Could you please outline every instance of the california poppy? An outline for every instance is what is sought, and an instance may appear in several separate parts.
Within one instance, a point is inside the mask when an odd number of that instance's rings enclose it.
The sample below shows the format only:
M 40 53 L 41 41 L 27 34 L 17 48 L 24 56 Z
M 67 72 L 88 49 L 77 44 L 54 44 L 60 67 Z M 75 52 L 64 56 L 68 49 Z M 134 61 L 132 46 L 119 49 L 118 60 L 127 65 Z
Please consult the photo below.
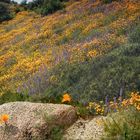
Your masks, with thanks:
M 1 117 L 1 120 L 6 123 L 9 119 L 9 115 L 5 114 L 4 113 Z
M 71 100 L 71 98 L 69 94 L 67 93 L 63 95 L 62 103 L 66 102 L 70 102 Z

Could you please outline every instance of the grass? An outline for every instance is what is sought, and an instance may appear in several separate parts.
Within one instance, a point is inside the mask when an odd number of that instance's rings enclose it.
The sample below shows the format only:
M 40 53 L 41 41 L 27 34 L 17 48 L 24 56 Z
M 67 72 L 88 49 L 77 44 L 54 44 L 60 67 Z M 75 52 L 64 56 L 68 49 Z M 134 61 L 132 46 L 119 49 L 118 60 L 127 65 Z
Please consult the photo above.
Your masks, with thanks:
M 13 93 L 9 91 L 6 92 L 6 93 L 0 96 L 0 104 L 2 104 L 10 102 L 21 101 L 26 101 L 24 100 L 28 99 L 28 94 L 27 96 L 23 94 L 15 93 Z
M 122 110 L 121 112 L 113 114 L 109 116 L 108 117 L 107 119 L 103 121 L 104 125 L 105 133 L 106 131 L 106 136 L 104 136 L 103 140 L 119 140 L 117 139 L 122 140 L 139 140 L 140 136 L 140 112 L 136 110 L 136 109 L 132 107 L 133 108 L 130 108 L 126 110 Z

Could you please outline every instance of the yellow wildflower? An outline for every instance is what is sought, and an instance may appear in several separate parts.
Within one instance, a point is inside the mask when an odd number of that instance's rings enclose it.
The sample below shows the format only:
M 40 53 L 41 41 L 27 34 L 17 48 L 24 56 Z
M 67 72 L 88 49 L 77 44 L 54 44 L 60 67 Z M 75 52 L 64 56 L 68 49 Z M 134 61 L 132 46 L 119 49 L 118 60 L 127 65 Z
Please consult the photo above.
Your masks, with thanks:
M 96 120 L 97 125 L 100 126 L 104 123 L 103 122 L 100 118 L 100 120 Z

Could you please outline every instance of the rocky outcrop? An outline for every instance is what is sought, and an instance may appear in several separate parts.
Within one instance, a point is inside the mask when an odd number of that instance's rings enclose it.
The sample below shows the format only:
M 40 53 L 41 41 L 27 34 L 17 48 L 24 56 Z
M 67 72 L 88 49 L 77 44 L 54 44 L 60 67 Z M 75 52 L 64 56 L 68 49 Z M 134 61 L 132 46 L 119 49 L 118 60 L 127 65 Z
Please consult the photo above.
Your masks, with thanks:
M 82 119 L 77 120 L 72 126 L 67 129 L 65 133 L 66 133 L 63 137 L 64 140 L 101 140 L 101 138 L 104 134 L 104 130 L 102 122 L 102 119 L 105 117 L 97 117 L 95 118 L 86 120 Z
M 1 122 L 0 127 L 0 140 L 46 140 L 49 136 L 49 134 L 54 126 L 59 125 L 67 126 L 75 122 L 77 118 L 75 108 L 69 105 L 51 104 L 34 103 L 26 102 L 12 102 L 14 103 L 9 103 L 1 105 L 0 108 L 0 115 L 3 114 L 8 114 L 10 118 L 6 124 Z

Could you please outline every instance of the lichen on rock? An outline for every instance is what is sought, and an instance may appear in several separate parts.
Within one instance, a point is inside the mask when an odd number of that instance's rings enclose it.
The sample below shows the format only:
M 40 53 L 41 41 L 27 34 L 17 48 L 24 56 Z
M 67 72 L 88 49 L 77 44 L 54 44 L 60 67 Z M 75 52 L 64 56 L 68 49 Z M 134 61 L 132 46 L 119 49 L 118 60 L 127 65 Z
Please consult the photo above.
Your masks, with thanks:
M 0 140 L 33 140 L 31 139 L 39 140 L 43 140 L 48 138 L 52 128 L 59 125 L 68 126 L 75 122 L 77 118 L 75 108 L 69 105 L 53 104 L 34 103 L 26 102 L 12 102 L 14 103 L 9 103 L 1 105 L 0 106 L 0 114 L 8 114 L 10 117 L 7 123 L 2 123 L 0 126 Z

